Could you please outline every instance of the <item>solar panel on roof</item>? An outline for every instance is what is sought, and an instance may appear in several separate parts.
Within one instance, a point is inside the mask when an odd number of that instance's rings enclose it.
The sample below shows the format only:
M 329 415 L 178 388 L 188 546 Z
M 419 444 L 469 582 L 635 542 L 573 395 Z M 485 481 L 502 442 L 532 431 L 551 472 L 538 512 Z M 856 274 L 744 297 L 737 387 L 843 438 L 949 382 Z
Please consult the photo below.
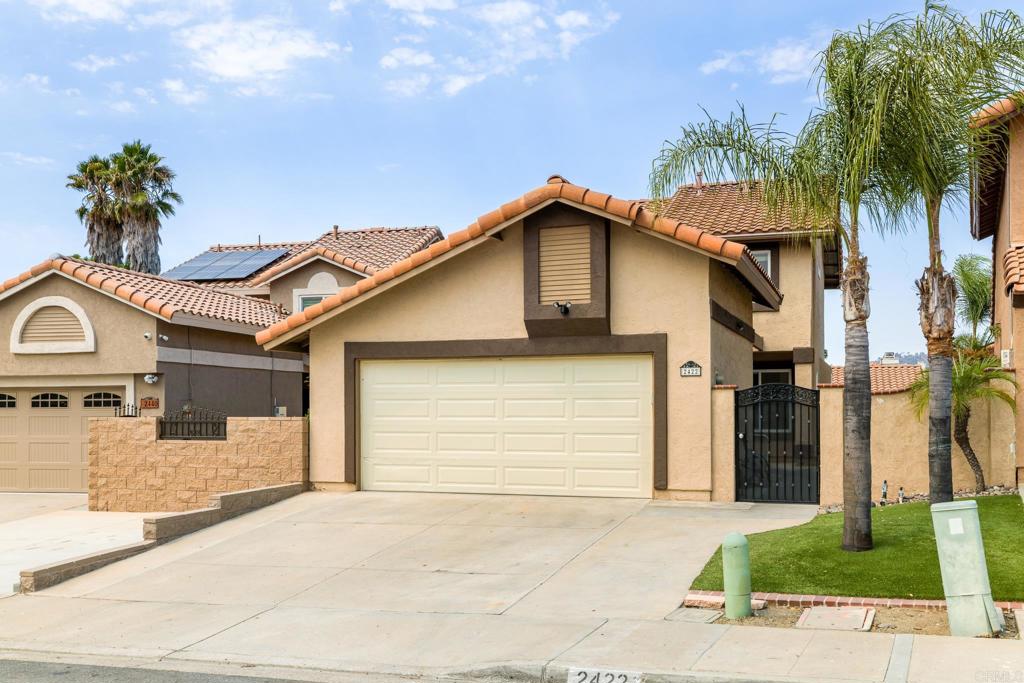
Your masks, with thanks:
M 288 249 L 269 249 L 250 251 L 207 251 L 164 273 L 164 278 L 199 281 L 241 279 L 246 278 L 287 253 Z

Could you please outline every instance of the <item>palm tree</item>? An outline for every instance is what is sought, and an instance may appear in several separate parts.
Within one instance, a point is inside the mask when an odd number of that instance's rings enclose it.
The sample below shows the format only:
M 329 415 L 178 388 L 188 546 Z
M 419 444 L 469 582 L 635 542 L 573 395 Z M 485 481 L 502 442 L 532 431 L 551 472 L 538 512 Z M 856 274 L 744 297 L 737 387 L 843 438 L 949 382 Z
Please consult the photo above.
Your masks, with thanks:
M 1005 382 L 1016 388 L 1017 384 L 1013 374 L 1002 369 L 997 358 L 991 354 L 980 356 L 958 351 L 952 368 L 951 391 L 952 412 L 954 420 L 953 437 L 963 453 L 975 477 L 976 492 L 983 492 L 986 488 L 984 472 L 970 441 L 969 428 L 973 403 L 977 401 L 1001 401 L 1015 410 L 1015 400 L 1012 394 L 1003 389 L 993 386 L 993 382 Z M 911 403 L 920 419 L 929 409 L 931 373 L 927 368 L 910 387 Z
M 726 121 L 709 120 L 685 126 L 678 141 L 667 143 L 654 163 L 650 183 L 652 197 L 658 200 L 669 195 L 677 186 L 698 172 L 758 182 L 758 195 L 772 212 L 788 211 L 801 224 L 835 228 L 836 224 L 847 249 L 842 281 L 846 355 L 844 398 L 844 525 L 842 547 L 853 552 L 872 549 L 871 508 L 871 405 L 867 322 L 870 312 L 867 258 L 860 248 L 861 211 L 866 210 L 879 226 L 884 224 L 875 185 L 882 140 L 881 132 L 886 106 L 886 87 L 872 61 L 880 35 L 871 25 L 850 33 L 837 33 L 821 56 L 817 70 L 822 102 L 796 136 L 778 131 L 773 120 L 767 124 L 749 124 L 743 109 Z M 822 238 L 836 238 L 823 230 Z
M 954 263 L 953 274 L 957 289 L 956 314 L 960 321 L 969 327 L 969 331 L 956 336 L 953 341 L 956 348 L 972 354 L 991 353 L 988 349 L 995 339 L 990 324 L 993 307 L 993 297 L 991 261 L 986 257 L 975 254 L 961 254 Z
M 138 140 L 123 145 L 122 150 L 111 156 L 112 174 L 111 186 L 117 201 L 117 214 L 125 226 L 126 253 L 128 266 L 137 271 L 156 274 L 160 273 L 160 260 L 159 255 L 161 219 L 175 214 L 174 204 L 181 204 L 181 196 L 173 190 L 174 172 L 163 163 L 163 157 L 153 153 L 150 146 Z
M 894 174 L 882 184 L 887 194 L 886 203 L 904 218 L 923 213 L 927 224 L 929 264 L 916 284 L 920 296 L 919 313 L 929 357 L 929 492 L 932 503 L 952 501 L 951 428 L 954 352 L 953 339 L 957 292 L 954 278 L 944 270 L 940 226 L 941 209 L 947 200 L 962 201 L 968 194 L 972 167 L 979 174 L 991 174 L 995 147 L 1004 128 L 997 125 L 973 128 L 968 125 L 969 115 L 990 101 L 1006 97 L 1019 90 L 1020 63 L 1024 56 L 1024 27 L 1013 12 L 984 12 L 975 27 L 965 16 L 929 2 L 921 16 L 894 20 L 878 59 L 892 76 L 885 81 L 890 101 L 883 145 L 894 160 L 884 168 Z
M 76 212 L 80 220 L 86 227 L 86 244 L 90 258 L 98 262 L 120 266 L 123 262 L 123 227 L 116 215 L 114 199 L 111 188 L 111 166 L 109 158 L 93 155 L 78 164 L 76 172 L 68 176 L 67 187 L 83 192 L 82 203 Z

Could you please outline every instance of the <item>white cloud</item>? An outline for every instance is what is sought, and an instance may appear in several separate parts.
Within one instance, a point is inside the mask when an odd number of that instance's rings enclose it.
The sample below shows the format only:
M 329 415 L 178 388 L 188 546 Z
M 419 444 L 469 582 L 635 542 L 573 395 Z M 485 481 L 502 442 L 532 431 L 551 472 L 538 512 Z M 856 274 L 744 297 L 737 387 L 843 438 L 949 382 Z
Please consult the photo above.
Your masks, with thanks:
M 26 73 L 21 80 L 22 85 L 41 93 L 49 94 L 53 92 L 50 86 L 50 81 L 49 76 L 33 73 Z
M 180 79 L 166 79 L 162 81 L 161 86 L 169 99 L 178 104 L 186 106 L 190 106 L 206 100 L 206 90 L 202 88 L 190 88 Z
M 422 94 L 431 83 L 431 79 L 429 75 L 425 74 L 418 74 L 412 77 L 387 81 L 384 85 L 385 90 L 400 97 L 414 97 Z
M 456 0 L 384 0 L 385 4 L 391 9 L 401 11 L 416 13 L 423 13 L 427 11 L 449 11 L 457 8 Z
M 387 69 L 393 69 L 401 67 L 424 67 L 433 65 L 435 61 L 433 56 L 428 52 L 415 50 L 411 48 L 403 47 L 399 47 L 393 49 L 381 58 L 379 63 L 382 68 Z
M 137 87 L 132 90 L 133 94 L 143 101 L 149 104 L 156 104 L 157 100 L 154 96 L 152 91 L 148 89 L 140 87 Z
M 361 0 L 331 0 L 328 5 L 329 11 L 337 13 L 344 13 L 350 10 L 353 5 L 357 4 Z
M 7 159 L 16 165 L 23 166 L 27 166 L 44 167 L 53 165 L 56 162 L 51 158 L 39 155 L 29 155 L 19 152 L 11 152 L 10 151 L 0 153 L 0 157 Z
M 191 65 L 217 80 L 241 83 L 238 91 L 244 94 L 271 93 L 273 89 L 271 81 L 280 78 L 304 60 L 326 58 L 342 50 L 337 43 L 320 40 L 310 31 L 292 26 L 276 18 L 264 17 L 248 20 L 226 19 L 216 22 L 187 27 L 176 32 L 176 39 L 192 53 Z
M 721 72 L 736 73 L 755 71 L 768 77 L 768 81 L 773 84 L 785 84 L 809 79 L 824 40 L 816 34 L 810 38 L 800 39 L 787 38 L 779 41 L 773 46 L 735 51 L 719 51 L 716 57 L 699 65 L 699 69 L 705 76 Z
M 525 22 L 536 17 L 540 9 L 538 5 L 524 0 L 502 0 L 504 1 L 485 4 L 474 8 L 473 12 L 477 18 L 490 24 L 505 25 Z M 543 20 L 540 20 L 541 25 L 537 27 L 543 27 Z
M 124 25 L 130 28 L 152 26 L 179 26 L 200 16 L 212 13 L 222 13 L 230 7 L 231 0 L 175 0 L 171 8 L 166 8 L 164 0 L 29 0 L 38 9 L 45 20 L 66 23 L 88 22 L 93 23 L 105 22 Z
M 554 20 L 557 26 L 564 30 L 583 28 L 590 26 L 590 18 L 587 13 L 577 10 L 570 10 L 556 16 Z
M 482 74 L 477 74 L 473 75 L 457 75 L 446 77 L 442 90 L 446 95 L 451 96 L 457 95 L 461 91 L 470 86 L 483 81 L 487 77 Z
M 83 58 L 71 63 L 71 66 L 77 70 L 90 73 L 95 73 L 103 69 L 113 67 L 117 65 L 119 61 L 117 57 L 101 57 L 94 54 L 90 54 Z
M 109 107 L 112 111 L 123 114 L 136 113 L 136 108 L 134 104 L 127 100 L 119 100 L 121 101 L 116 101 L 110 104 Z

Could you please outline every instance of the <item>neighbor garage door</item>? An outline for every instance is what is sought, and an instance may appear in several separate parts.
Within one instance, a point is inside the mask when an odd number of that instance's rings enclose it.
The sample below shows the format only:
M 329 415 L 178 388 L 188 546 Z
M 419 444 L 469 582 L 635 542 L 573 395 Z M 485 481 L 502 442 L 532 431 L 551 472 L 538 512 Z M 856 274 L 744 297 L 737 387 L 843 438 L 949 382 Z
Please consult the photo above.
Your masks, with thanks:
M 649 356 L 589 356 L 549 358 L 501 358 L 417 361 L 363 361 L 360 365 L 360 483 L 367 490 L 433 491 L 597 496 L 650 497 L 652 492 L 652 362 Z
M 0 491 L 86 491 L 88 483 L 87 440 L 88 442 L 88 417 L 113 415 L 115 406 L 120 405 L 124 391 L 123 387 L 8 389 L 0 387 Z

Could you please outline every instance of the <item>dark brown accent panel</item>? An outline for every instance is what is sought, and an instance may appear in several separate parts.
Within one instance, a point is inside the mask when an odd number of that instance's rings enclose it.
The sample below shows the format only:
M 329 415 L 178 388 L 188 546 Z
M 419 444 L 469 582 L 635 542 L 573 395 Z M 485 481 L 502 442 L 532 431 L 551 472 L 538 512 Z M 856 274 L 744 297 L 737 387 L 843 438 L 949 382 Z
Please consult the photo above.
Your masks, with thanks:
M 653 419 L 653 480 L 655 490 L 666 490 L 668 484 L 667 435 L 667 337 L 664 333 L 638 335 L 614 335 L 475 340 L 404 342 L 345 342 L 344 347 L 344 417 L 345 423 L 344 450 L 346 483 L 357 484 L 359 417 L 358 402 L 359 360 L 409 360 L 508 357 L 591 355 L 645 354 L 652 355 L 654 404 Z
M 599 216 L 560 204 L 554 204 L 524 219 L 523 275 L 524 279 L 524 322 L 529 337 L 610 335 L 609 221 Z M 540 231 L 545 228 L 579 226 L 590 227 L 591 270 L 589 303 L 573 304 L 566 315 L 553 305 L 540 303 Z
M 739 335 L 754 344 L 756 339 L 756 335 L 753 326 L 747 323 L 727 310 L 713 299 L 710 301 L 711 315 L 712 320 L 721 324 L 733 332 Z
M 807 364 L 815 362 L 815 350 L 811 347 L 794 347 L 792 358 L 794 364 Z

